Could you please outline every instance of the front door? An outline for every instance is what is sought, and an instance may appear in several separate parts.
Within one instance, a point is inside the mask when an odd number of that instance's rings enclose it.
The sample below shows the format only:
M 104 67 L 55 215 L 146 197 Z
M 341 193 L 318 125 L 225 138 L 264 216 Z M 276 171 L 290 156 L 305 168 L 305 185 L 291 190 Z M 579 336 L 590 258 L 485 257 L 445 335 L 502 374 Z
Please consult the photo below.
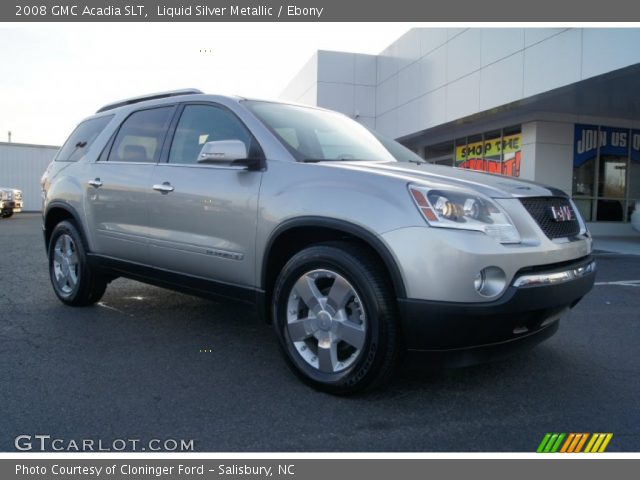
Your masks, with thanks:
M 211 104 L 194 104 L 185 105 L 176 126 L 166 163 L 160 163 L 154 168 L 153 181 L 155 190 L 149 203 L 150 227 L 150 261 L 153 266 L 172 271 L 238 286 L 251 286 L 255 284 L 255 244 L 259 190 L 262 173 L 233 166 L 217 166 L 197 163 L 200 152 L 206 142 L 221 140 L 242 140 L 251 154 L 261 155 L 256 141 L 239 119 L 227 108 Z

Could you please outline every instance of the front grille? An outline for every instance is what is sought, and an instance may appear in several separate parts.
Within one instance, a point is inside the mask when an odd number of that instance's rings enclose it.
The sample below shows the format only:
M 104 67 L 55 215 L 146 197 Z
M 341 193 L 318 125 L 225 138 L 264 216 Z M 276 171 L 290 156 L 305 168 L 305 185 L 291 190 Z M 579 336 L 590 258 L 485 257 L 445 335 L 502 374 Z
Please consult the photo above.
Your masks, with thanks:
M 552 239 L 576 236 L 580 231 L 580 226 L 577 218 L 577 214 L 574 210 L 568 198 L 560 197 L 528 197 L 520 199 L 523 205 L 537 223 L 548 238 Z M 551 209 L 553 207 L 569 207 L 573 215 L 571 220 L 567 221 L 555 221 Z

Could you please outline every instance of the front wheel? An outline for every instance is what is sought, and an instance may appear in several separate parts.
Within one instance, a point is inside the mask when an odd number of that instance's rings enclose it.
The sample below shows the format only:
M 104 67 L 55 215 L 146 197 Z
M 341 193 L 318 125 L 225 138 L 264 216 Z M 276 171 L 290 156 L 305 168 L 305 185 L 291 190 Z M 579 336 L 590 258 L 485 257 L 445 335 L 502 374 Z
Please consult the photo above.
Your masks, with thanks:
M 85 249 L 79 232 L 76 226 L 71 221 L 61 221 L 54 229 L 51 235 L 48 252 L 50 277 L 53 288 L 57 296 L 63 303 L 73 306 L 86 306 L 98 302 L 105 292 L 107 284 L 106 280 L 89 265 Z
M 2 218 L 9 218 L 13 216 L 14 212 L 11 210 L 6 210 L 1 213 Z
M 397 326 L 395 298 L 385 270 L 381 266 L 379 260 L 365 249 L 347 242 L 329 242 L 305 248 L 288 261 L 277 279 L 274 291 L 273 314 L 275 330 L 288 363 L 304 381 L 321 390 L 336 394 L 349 394 L 380 385 L 391 376 L 401 351 Z

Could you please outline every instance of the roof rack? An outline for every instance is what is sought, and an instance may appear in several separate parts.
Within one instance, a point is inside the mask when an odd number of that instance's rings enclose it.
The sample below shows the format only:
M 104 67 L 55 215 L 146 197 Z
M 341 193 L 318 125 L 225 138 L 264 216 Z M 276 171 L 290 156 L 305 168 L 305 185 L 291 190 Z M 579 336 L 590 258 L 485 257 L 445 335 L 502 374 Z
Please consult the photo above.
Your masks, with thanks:
M 198 89 L 182 89 L 170 91 L 162 92 L 140 96 L 118 101 L 104 106 L 95 113 L 99 113 L 120 107 L 137 103 L 144 101 L 171 97 L 184 95 L 203 94 L 203 92 Z

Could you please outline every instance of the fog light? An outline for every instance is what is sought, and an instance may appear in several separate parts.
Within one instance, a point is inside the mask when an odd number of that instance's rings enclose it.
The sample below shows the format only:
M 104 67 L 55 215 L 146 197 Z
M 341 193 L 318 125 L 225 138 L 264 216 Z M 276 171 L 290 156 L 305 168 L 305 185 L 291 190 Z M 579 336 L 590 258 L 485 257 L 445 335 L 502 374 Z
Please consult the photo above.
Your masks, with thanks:
M 483 269 L 479 272 L 474 279 L 474 287 L 479 294 L 485 297 L 492 297 L 496 296 L 502 292 L 506 285 L 506 275 L 503 270 L 498 267 L 491 266 Z
M 474 280 L 474 286 L 477 291 L 481 291 L 482 288 L 484 284 L 484 271 L 481 271 L 476 274 L 476 276 Z

